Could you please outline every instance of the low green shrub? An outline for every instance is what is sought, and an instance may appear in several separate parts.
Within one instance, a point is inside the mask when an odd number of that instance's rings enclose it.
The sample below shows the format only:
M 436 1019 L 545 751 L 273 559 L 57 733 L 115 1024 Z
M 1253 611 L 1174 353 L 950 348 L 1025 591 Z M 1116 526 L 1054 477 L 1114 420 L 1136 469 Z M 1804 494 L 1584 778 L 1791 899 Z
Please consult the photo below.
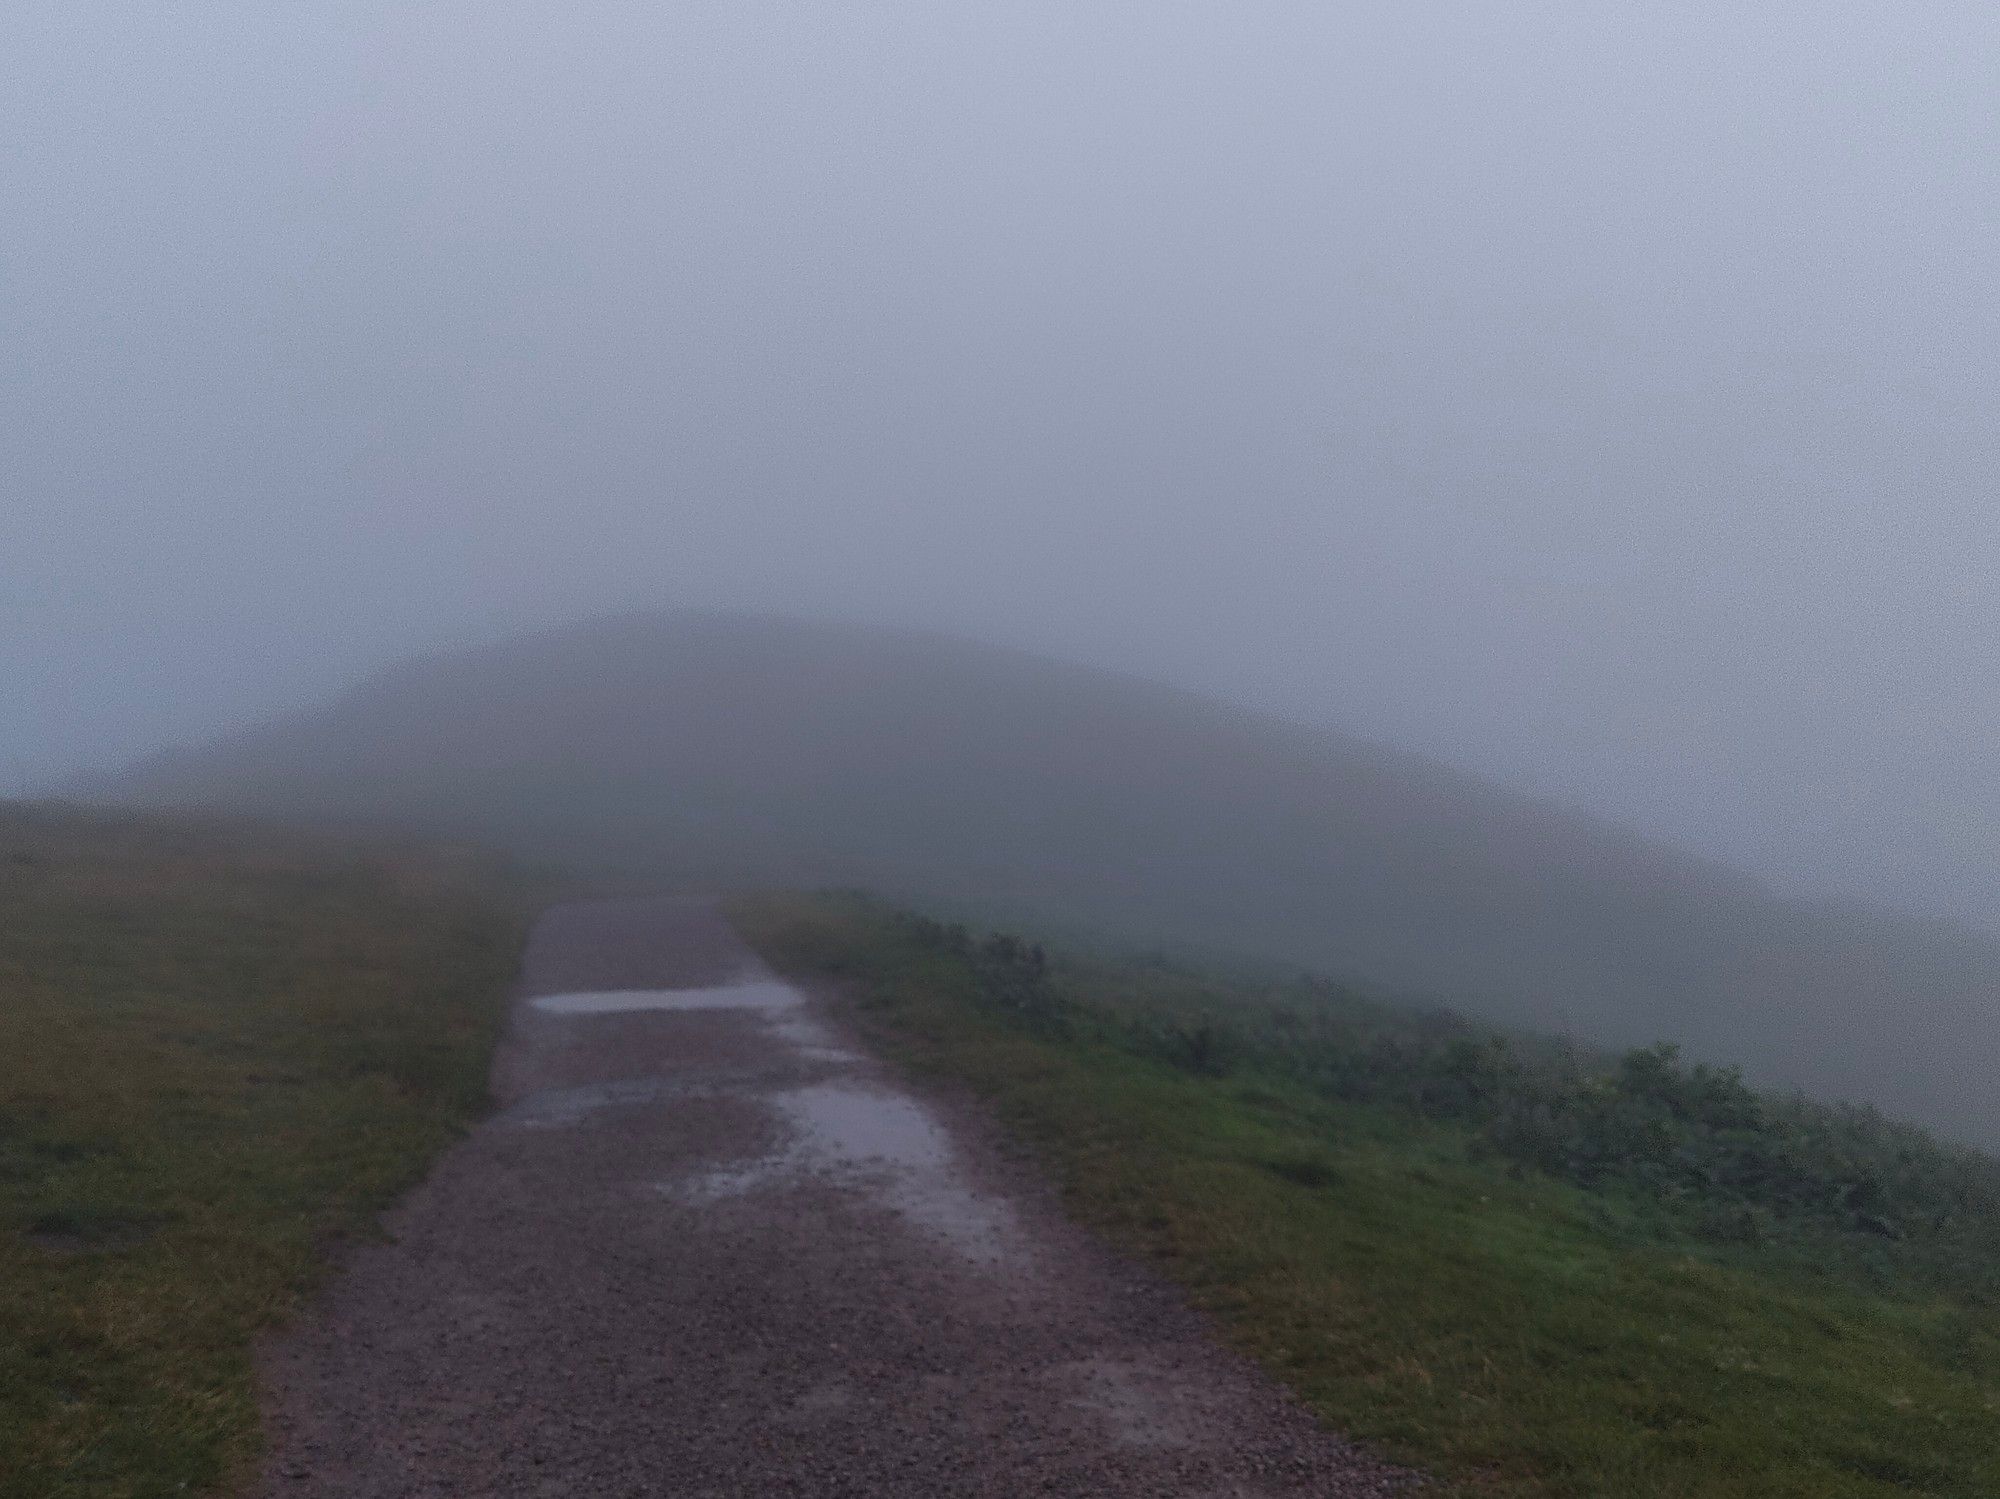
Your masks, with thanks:
M 878 909 L 902 942 L 967 966 L 980 1004 L 1047 1034 L 1083 1034 L 1200 1078 L 1252 1071 L 1294 1080 L 1331 1099 L 1382 1106 L 1471 1130 L 1478 1147 L 1517 1165 L 1590 1190 L 1627 1194 L 1706 1243 L 1787 1248 L 1876 1285 L 1899 1278 L 1946 1285 L 1983 1299 L 2000 1301 L 2000 1161 L 1869 1109 L 1759 1091 L 1734 1068 L 1688 1061 L 1670 1044 L 1647 1046 L 1618 1055 L 1591 1053 L 1549 1038 L 1510 1036 L 1441 1008 L 1387 1004 L 1317 976 L 1277 983 L 1220 979 L 1160 964 L 1138 970 L 1081 962 L 1053 966 L 1041 946 L 1020 938 Z

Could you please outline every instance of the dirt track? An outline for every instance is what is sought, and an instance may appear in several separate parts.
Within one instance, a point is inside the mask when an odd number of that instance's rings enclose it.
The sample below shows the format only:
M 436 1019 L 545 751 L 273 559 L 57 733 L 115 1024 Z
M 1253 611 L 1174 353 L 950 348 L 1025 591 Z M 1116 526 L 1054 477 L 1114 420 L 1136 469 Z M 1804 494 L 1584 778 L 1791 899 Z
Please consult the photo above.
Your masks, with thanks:
M 1340 1496 L 1397 1493 L 1403 1480 L 1317 1427 L 1251 1366 L 1217 1348 L 1165 1287 L 1114 1259 L 1060 1217 L 1044 1189 L 988 1148 L 980 1123 L 917 1098 L 832 1028 L 816 1004 L 762 972 L 725 922 L 699 903 L 626 901 L 562 907 L 540 922 L 527 953 L 521 999 L 495 1074 L 503 1111 L 453 1151 L 389 1221 L 395 1242 L 365 1251 L 300 1328 L 266 1351 L 263 1365 L 273 1443 L 261 1491 L 274 1499 L 835 1495 Z

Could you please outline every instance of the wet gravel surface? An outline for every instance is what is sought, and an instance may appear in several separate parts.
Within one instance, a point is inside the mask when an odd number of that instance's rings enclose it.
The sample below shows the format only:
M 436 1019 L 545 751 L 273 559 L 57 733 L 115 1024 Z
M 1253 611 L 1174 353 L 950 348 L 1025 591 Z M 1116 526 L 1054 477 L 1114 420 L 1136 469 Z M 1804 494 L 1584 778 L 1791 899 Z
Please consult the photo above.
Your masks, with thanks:
M 1256 1496 L 1364 1496 L 1404 1492 L 1411 1480 L 1324 1431 L 1251 1365 L 1218 1347 L 1167 1287 L 1112 1256 L 1062 1218 L 1045 1187 L 993 1149 L 978 1118 L 917 1096 L 853 1046 L 813 1000 L 771 980 L 718 915 L 696 902 L 620 901 L 557 908 L 534 931 L 511 1033 L 494 1068 L 501 1111 L 454 1150 L 389 1220 L 392 1242 L 362 1251 L 308 1317 L 262 1355 L 272 1445 L 258 1492 L 273 1499 L 516 1496 Z

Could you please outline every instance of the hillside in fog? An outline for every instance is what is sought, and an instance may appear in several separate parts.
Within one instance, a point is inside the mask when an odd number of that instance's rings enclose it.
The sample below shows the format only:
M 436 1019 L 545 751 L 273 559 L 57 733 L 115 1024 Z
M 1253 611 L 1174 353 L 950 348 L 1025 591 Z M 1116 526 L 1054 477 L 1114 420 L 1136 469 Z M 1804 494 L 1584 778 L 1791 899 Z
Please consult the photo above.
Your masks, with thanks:
M 1674 1039 L 1699 1056 L 1743 1064 L 1755 1079 L 1865 1101 L 1989 1142 L 2000 1139 L 1988 1060 L 2000 1045 L 2000 948 L 1968 932 L 1874 911 L 1790 904 L 1745 875 L 1416 757 L 1126 677 L 941 637 L 723 615 L 629 616 L 406 665 L 317 710 L 136 769 L 116 790 L 123 799 L 421 827 L 486 840 L 531 858 L 585 869 L 712 883 L 860 885 L 1021 922 L 1312 966 L 1510 1022 L 1611 1043 Z

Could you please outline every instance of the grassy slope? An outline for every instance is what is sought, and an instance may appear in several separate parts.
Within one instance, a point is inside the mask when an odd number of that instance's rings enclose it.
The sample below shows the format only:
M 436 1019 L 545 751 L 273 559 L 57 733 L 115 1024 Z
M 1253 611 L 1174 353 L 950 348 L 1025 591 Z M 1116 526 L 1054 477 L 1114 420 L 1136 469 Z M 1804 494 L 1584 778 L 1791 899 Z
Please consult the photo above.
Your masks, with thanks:
M 1082 1218 L 1159 1260 L 1333 1423 L 1433 1470 L 1461 1493 L 1637 1499 L 1843 1499 L 1916 1493 L 1986 1499 L 2000 1491 L 2000 1313 L 1973 1298 L 1911 1286 L 1887 1295 L 1765 1252 L 1682 1239 L 1633 1201 L 1511 1169 L 1473 1149 L 1468 1133 L 1382 1108 L 1334 1102 L 1292 1081 L 1253 1072 L 1203 1078 L 1104 1042 L 1048 1036 L 981 1005 L 968 964 L 900 938 L 895 924 L 852 904 L 765 899 L 739 909 L 745 932 L 781 967 L 845 980 L 864 1030 L 904 1064 L 972 1086 L 1045 1155 Z M 1127 1006 L 1132 998 L 1114 978 L 1102 999 Z
M 484 1104 L 487 1061 L 517 945 L 517 924 L 492 876 L 472 861 L 410 852 L 374 853 L 252 829 L 0 804 L 0 1497 L 37 1499 L 184 1494 L 229 1481 L 255 1451 L 252 1337 L 298 1301 L 341 1236 L 357 1233 Z
M 1373 983 L 1437 996 L 1500 1021 L 1622 1046 L 1668 1039 L 1773 1084 L 1870 1101 L 1969 1139 L 2000 1146 L 2000 1106 L 1986 1060 L 2000 1050 L 2000 942 L 1887 913 L 1795 906 L 1745 875 L 1416 757 L 1118 675 L 925 634 L 711 614 L 668 614 L 607 620 L 409 664 L 321 707 L 131 772 L 118 790 L 146 802 L 440 829 L 542 863 L 717 887 L 852 885 L 958 907 L 985 922 L 1053 925 L 1344 972 Z

